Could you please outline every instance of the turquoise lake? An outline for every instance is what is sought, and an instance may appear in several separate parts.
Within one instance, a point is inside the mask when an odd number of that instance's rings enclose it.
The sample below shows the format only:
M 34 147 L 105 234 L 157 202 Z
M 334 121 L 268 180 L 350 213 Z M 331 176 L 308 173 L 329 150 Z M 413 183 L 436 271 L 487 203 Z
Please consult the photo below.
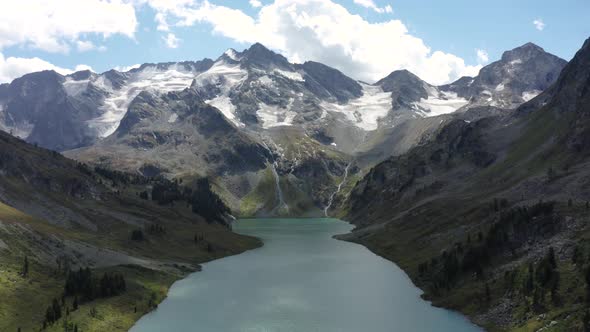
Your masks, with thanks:
M 237 222 L 233 227 L 236 232 L 261 238 L 264 243 L 263 247 L 234 256 L 221 259 L 204 264 L 202 272 L 194 273 L 173 285 L 166 300 L 153 312 L 143 317 L 130 331 L 137 332 L 186 331 L 211 332 L 391 332 L 424 332 L 429 331 L 445 332 L 482 331 L 459 314 L 432 306 L 420 298 L 421 291 L 413 285 L 408 276 L 394 264 L 374 254 L 363 246 L 333 239 L 333 235 L 347 233 L 353 228 L 350 224 L 334 219 L 248 219 Z

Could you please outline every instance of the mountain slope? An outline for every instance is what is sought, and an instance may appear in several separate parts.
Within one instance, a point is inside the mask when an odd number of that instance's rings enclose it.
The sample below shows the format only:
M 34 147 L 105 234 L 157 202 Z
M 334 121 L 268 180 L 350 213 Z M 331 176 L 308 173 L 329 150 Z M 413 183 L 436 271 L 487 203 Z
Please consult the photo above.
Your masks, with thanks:
M 435 139 L 412 149 L 406 154 L 391 158 L 373 168 L 352 190 L 348 203 L 348 218 L 359 226 L 353 234 L 344 238 L 362 243 L 382 255 L 399 263 L 435 303 L 464 312 L 481 325 L 500 330 L 536 330 L 555 320 L 567 331 L 581 328 L 584 310 L 576 295 L 585 292 L 582 271 L 586 265 L 572 253 L 586 250 L 588 216 L 584 204 L 590 199 L 586 133 L 589 127 L 587 119 L 588 92 L 590 88 L 590 40 L 588 40 L 552 86 L 540 95 L 508 116 L 486 118 L 470 123 L 458 119 L 447 124 L 437 132 Z M 553 251 L 558 258 L 557 267 L 546 267 L 545 263 Z M 518 283 L 536 272 L 529 283 Z M 559 314 L 564 310 L 570 313 L 568 317 Z M 551 300 L 541 300 L 550 292 Z M 538 314 L 547 314 L 536 320 Z
M 139 197 L 136 193 L 150 190 L 159 185 L 174 188 L 173 184 L 103 169 L 94 170 L 82 164 L 65 158 L 57 153 L 32 146 L 0 131 L 0 254 L 0 295 L 3 299 L 0 304 L 0 330 L 36 330 L 41 328 L 45 315 L 45 309 L 54 298 L 61 298 L 69 268 L 90 267 L 94 273 L 121 273 L 127 281 L 127 291 L 116 297 L 81 302 L 78 311 L 72 313 L 70 319 L 86 330 L 98 330 L 108 325 L 110 330 L 123 331 L 165 297 L 167 289 L 174 281 L 199 268 L 197 263 L 240 252 L 259 245 L 258 240 L 234 234 L 221 224 L 209 223 L 186 207 L 187 203 L 161 205 Z M 96 307 L 99 312 L 116 314 L 106 316 L 103 321 L 93 319 L 87 314 L 90 307 Z M 28 274 L 23 272 L 23 260 L 27 257 Z M 142 240 L 134 240 L 131 234 L 142 233 Z M 68 297 L 65 304 L 71 308 L 72 298 Z M 61 328 L 61 321 L 50 328 Z M 197 234 L 202 241 L 196 243 L 194 238 Z

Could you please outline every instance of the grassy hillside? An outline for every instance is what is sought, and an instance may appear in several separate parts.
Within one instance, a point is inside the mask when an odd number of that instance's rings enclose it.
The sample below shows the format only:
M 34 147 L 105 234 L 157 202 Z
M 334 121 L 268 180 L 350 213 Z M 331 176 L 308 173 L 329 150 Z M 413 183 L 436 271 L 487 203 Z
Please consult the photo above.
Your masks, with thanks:
M 46 311 L 55 298 L 59 303 L 62 318 L 46 326 L 47 331 L 64 331 L 64 324 L 76 324 L 81 331 L 127 331 L 138 318 L 155 307 L 165 297 L 170 284 L 199 268 L 199 263 L 234 254 L 259 246 L 260 242 L 256 239 L 235 234 L 223 223 L 207 221 L 199 215 L 194 213 L 190 202 L 179 198 L 163 204 L 139 197 L 141 192 L 150 192 L 157 181 L 102 169 L 94 170 L 49 151 L 31 146 L 0 132 L 0 281 L 0 331 L 25 331 L 40 330 L 46 317 Z M 74 296 L 67 296 L 62 300 L 66 280 L 70 272 L 86 267 L 90 268 L 95 284 L 105 273 L 122 275 L 126 284 L 125 291 L 116 295 L 96 295 L 79 302 L 78 308 L 74 310 Z
M 547 91 L 513 113 L 470 123 L 459 120 L 449 123 L 435 134 L 433 140 L 417 147 L 402 156 L 390 158 L 369 171 L 352 190 L 345 208 L 347 218 L 358 226 L 354 233 L 341 238 L 363 244 L 375 252 L 399 264 L 434 304 L 466 313 L 474 321 L 492 331 L 584 331 L 589 329 L 590 249 L 590 168 L 588 132 L 590 59 L 590 40 L 564 70 L 559 80 Z

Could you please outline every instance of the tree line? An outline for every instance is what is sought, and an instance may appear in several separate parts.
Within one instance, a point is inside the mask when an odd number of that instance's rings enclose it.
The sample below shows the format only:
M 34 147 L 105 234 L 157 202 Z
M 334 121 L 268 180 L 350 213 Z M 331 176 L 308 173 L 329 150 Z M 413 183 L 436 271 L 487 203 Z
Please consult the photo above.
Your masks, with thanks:
M 67 275 L 62 294 L 61 301 L 57 298 L 53 299 L 51 304 L 47 307 L 43 326 L 44 330 L 49 325 L 53 324 L 65 316 L 69 315 L 70 311 L 74 311 L 78 310 L 79 305 L 88 302 L 101 298 L 106 298 L 119 295 L 125 292 L 127 288 L 125 279 L 123 275 L 119 273 L 109 273 L 105 272 L 101 277 L 95 277 L 90 268 L 80 268 L 76 271 L 69 271 Z M 72 307 L 66 305 L 66 298 L 71 298 Z M 71 324 L 72 331 L 77 330 L 77 325 Z

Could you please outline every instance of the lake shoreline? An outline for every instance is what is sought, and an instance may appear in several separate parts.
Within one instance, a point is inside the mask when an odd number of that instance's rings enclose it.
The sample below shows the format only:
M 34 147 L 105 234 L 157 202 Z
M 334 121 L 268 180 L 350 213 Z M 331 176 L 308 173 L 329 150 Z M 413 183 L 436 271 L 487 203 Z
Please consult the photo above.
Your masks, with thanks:
M 431 331 L 439 326 L 443 326 L 442 331 L 480 331 L 464 317 L 450 311 L 436 308 L 421 297 L 422 291 L 413 284 L 409 276 L 395 264 L 361 245 L 336 238 L 339 234 L 351 232 L 353 225 L 335 218 L 274 218 L 275 222 L 265 219 L 240 219 L 250 224 L 244 228 L 237 228 L 236 232 L 241 235 L 253 236 L 261 239 L 262 246 L 242 253 L 243 259 L 228 257 L 224 260 L 215 260 L 200 273 L 193 273 L 178 281 L 170 288 L 165 303 L 150 315 L 145 315 L 132 328 L 132 332 L 146 332 L 159 331 L 165 327 L 181 331 L 189 330 L 197 320 L 202 331 L 240 331 L 244 328 L 286 329 L 286 331 L 307 331 L 306 323 L 316 329 L 321 325 L 323 331 L 358 331 L 360 326 L 371 326 L 371 331 L 390 331 L 392 323 L 406 331 Z M 300 304 L 306 303 L 311 308 L 301 312 Z M 343 322 L 342 313 L 355 312 L 353 316 L 346 314 Z M 358 284 L 365 278 L 373 282 Z M 324 220 L 333 220 L 339 222 L 328 223 Z M 214 308 L 225 308 L 221 313 Z M 380 310 L 367 310 L 375 306 Z M 229 321 L 226 316 L 220 314 L 232 316 Z M 343 300 L 354 298 L 358 301 Z M 298 272 L 305 277 L 297 277 Z
M 335 235 L 334 238 L 338 240 L 358 244 L 366 248 L 376 255 L 394 264 L 402 270 L 409 278 L 414 286 L 422 291 L 422 294 L 420 296 L 424 301 L 429 303 L 431 306 L 454 312 L 462 316 L 474 325 L 483 329 L 488 332 L 489 328 L 481 325 L 475 321 L 473 316 L 456 308 L 451 307 L 443 305 L 434 301 L 430 294 L 420 284 L 416 282 L 415 276 L 409 273 L 411 272 L 399 265 L 396 261 L 389 258 L 384 253 L 369 246 L 353 237 L 354 230 L 349 233 L 345 234 Z

